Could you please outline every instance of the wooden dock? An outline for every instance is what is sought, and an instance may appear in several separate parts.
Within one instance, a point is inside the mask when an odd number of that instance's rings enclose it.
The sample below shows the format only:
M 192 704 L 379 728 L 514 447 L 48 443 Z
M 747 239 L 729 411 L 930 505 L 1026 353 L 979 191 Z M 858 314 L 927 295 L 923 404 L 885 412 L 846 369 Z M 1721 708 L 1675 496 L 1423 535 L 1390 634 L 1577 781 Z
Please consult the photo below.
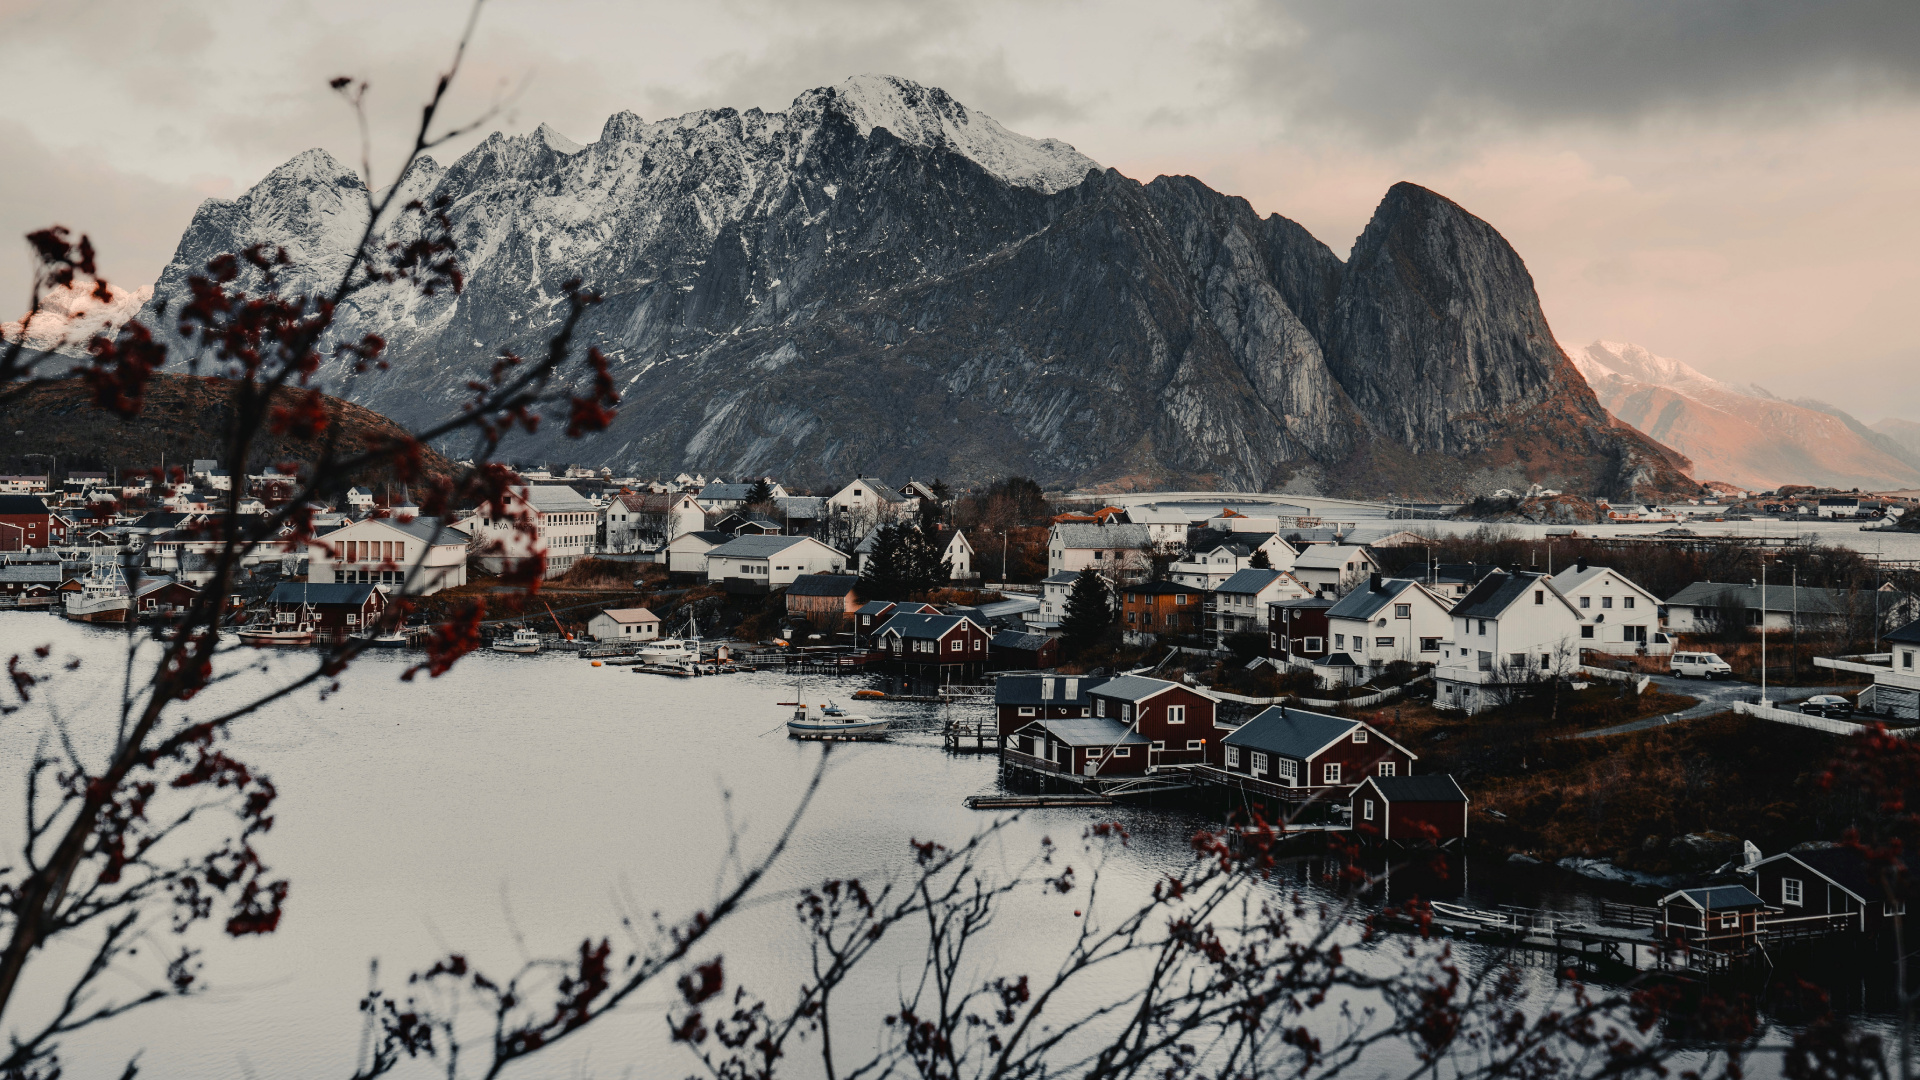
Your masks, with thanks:
M 950 721 L 943 730 L 943 741 L 946 748 L 953 751 L 973 751 L 978 752 L 999 751 L 998 718 L 954 720 Z
M 963 805 L 973 809 L 1016 809 L 1058 807 L 1098 807 L 1114 805 L 1113 798 L 1100 795 L 1043 794 L 1039 795 L 978 795 L 966 797 Z

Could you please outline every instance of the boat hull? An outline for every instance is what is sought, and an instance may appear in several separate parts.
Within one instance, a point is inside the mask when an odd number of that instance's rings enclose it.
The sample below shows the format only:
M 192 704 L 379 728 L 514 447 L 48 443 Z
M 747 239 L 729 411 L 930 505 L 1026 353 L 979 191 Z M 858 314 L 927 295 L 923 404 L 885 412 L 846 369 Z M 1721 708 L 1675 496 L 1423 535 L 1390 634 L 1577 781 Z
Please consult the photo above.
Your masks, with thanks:
M 123 599 L 115 603 L 111 602 L 82 605 L 67 605 L 63 613 L 68 619 L 91 623 L 123 623 L 127 621 L 131 605 L 130 601 Z
M 295 646 L 311 645 L 314 640 L 314 634 L 310 632 L 250 632 L 243 630 L 238 635 L 241 643 L 256 647 Z
M 495 642 L 492 646 L 492 651 L 515 654 L 526 655 L 536 654 L 541 650 L 538 644 L 529 645 Z
M 890 720 L 867 720 L 851 723 L 834 723 L 799 721 L 788 721 L 787 728 L 790 738 L 819 741 L 838 741 L 849 740 L 864 741 L 887 738 Z

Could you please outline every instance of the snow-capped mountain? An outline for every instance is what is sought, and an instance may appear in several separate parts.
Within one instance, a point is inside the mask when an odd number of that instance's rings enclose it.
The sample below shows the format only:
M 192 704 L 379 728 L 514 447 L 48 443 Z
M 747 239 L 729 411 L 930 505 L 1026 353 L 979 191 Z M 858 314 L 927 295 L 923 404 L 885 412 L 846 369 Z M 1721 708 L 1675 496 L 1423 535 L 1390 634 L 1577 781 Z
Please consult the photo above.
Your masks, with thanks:
M 1835 408 L 1819 402 L 1781 400 L 1759 386 L 1733 384 L 1708 377 L 1685 363 L 1656 355 L 1637 345 L 1597 340 L 1582 349 L 1566 349 L 1609 413 L 1692 459 L 1696 479 L 1722 481 L 1753 490 L 1770 490 L 1789 483 L 1875 490 L 1920 485 L 1920 467 L 1891 440 Z
M 1021 472 L 1055 484 L 1165 484 L 1451 492 L 1537 480 L 1585 491 L 1689 487 L 1668 450 L 1611 422 L 1553 341 L 1522 261 L 1491 226 L 1429 190 L 1402 183 L 1389 191 L 1346 264 L 1298 225 L 1180 176 L 1138 184 L 1060 142 L 1020 136 L 936 89 L 878 75 L 802 93 L 785 112 L 706 110 L 652 123 L 620 112 L 584 147 L 544 126 L 528 136 L 494 135 L 447 168 L 423 160 L 403 182 L 410 193 L 447 199 L 466 289 L 425 299 L 403 286 L 370 286 L 348 302 L 338 332 L 386 336 L 394 370 L 356 380 L 328 371 L 327 388 L 410 423 L 456 408 L 468 379 L 501 351 L 536 352 L 562 312 L 562 282 L 577 276 L 602 297 L 579 335 L 611 357 L 625 401 L 612 429 L 578 445 L 547 429 L 515 451 L 650 471 L 771 472 L 804 486 L 859 472 L 972 479 Z M 241 198 L 204 204 L 157 285 L 155 305 L 176 301 L 209 257 L 256 242 L 284 243 L 300 268 L 295 285 L 331 286 L 366 218 L 352 170 L 313 150 L 277 169 Z M 384 224 L 382 240 L 406 239 L 414 221 Z

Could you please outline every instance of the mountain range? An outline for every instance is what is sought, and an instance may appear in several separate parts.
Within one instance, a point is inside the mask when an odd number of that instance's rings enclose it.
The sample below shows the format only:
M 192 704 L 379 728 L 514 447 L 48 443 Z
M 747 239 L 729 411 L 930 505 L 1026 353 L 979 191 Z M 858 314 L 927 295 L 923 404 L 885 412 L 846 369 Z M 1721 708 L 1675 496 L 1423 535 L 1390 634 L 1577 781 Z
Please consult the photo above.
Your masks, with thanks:
M 1058 141 L 1026 138 L 935 89 L 892 77 L 865 76 L 801 94 L 786 111 L 714 109 L 651 123 L 622 111 L 585 147 L 544 126 L 526 136 L 493 135 L 448 167 L 423 159 L 401 180 L 406 194 L 446 199 L 467 287 L 428 299 L 399 284 L 364 288 L 340 312 L 338 334 L 381 333 L 394 370 L 353 380 L 337 368 L 323 374 L 329 390 L 409 424 L 447 413 L 499 351 L 537 352 L 564 310 L 562 283 L 576 276 L 601 295 L 579 335 L 609 355 L 625 403 L 611 429 L 576 445 L 548 427 L 513 451 L 656 473 L 772 474 L 808 486 L 860 473 L 976 480 L 1011 474 L 1099 489 L 1190 487 L 1453 496 L 1534 482 L 1620 496 L 1697 490 L 1678 455 L 1609 416 L 1553 338 L 1522 259 L 1493 227 L 1437 193 L 1406 182 L 1389 189 L 1345 261 L 1298 224 L 1183 176 L 1133 181 Z M 294 265 L 290 288 L 321 288 L 338 277 L 367 218 L 360 179 L 323 150 L 291 159 L 239 198 L 203 204 L 157 283 L 145 316 L 176 306 L 210 257 L 257 243 L 284 246 Z M 383 224 L 381 240 L 407 241 L 418 222 Z
M 1897 420 L 1882 421 L 1882 431 L 1867 427 L 1841 410 L 1816 400 L 1782 400 L 1759 386 L 1716 380 L 1679 361 L 1659 356 L 1637 345 L 1597 340 L 1582 349 L 1566 349 L 1604 407 L 1617 418 L 1692 459 L 1696 479 L 1721 481 L 1752 490 L 1772 490 L 1785 483 L 1876 490 L 1920 487 L 1920 438 L 1903 445 L 1900 435 L 1920 436 L 1920 426 Z

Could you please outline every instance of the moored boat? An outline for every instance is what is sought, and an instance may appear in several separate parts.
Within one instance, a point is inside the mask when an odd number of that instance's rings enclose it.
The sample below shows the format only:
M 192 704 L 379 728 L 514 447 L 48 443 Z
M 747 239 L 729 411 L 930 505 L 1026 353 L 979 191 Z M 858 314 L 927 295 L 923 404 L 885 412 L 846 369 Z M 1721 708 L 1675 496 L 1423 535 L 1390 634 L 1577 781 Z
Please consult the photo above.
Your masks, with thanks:
M 788 735 L 793 738 L 813 740 L 874 740 L 886 738 L 890 724 L 889 720 L 848 713 L 838 705 L 830 702 L 824 705 L 801 703 L 797 705 L 791 719 L 787 723 Z
M 82 581 L 80 591 L 66 594 L 63 612 L 67 618 L 79 621 L 99 623 L 124 623 L 129 617 L 132 605 L 130 592 L 117 553 L 94 547 L 89 572 Z
M 637 657 L 644 664 L 672 664 L 684 662 L 697 662 L 700 658 L 700 649 L 698 639 L 663 639 L 640 644 Z
M 300 623 L 251 625 L 240 628 L 238 632 L 239 640 L 244 644 L 258 647 L 311 645 L 315 638 L 315 632 L 312 624 L 307 622 Z
M 529 628 L 523 628 L 515 631 L 511 638 L 496 638 L 492 643 L 492 649 L 496 651 L 519 654 L 537 654 L 541 648 L 540 633 Z

